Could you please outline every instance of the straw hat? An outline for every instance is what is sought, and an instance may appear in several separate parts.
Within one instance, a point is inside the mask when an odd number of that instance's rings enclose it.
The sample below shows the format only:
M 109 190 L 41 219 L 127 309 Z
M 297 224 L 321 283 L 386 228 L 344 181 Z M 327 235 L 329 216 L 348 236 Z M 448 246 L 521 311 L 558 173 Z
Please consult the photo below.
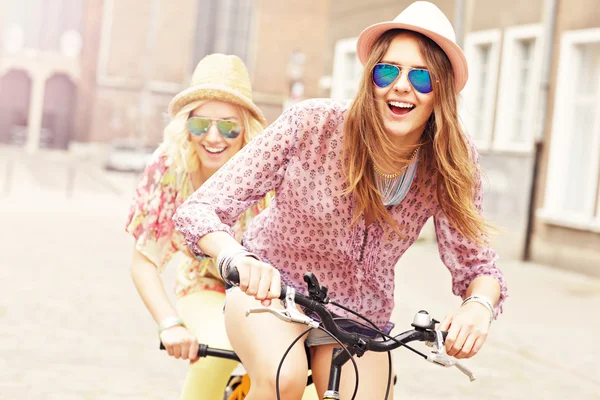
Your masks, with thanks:
M 357 55 L 363 66 L 367 60 L 374 42 L 385 32 L 392 29 L 403 29 L 417 32 L 433 40 L 446 54 L 452 65 L 455 78 L 455 90 L 458 94 L 464 87 L 468 78 L 468 67 L 464 53 L 456 43 L 454 30 L 450 22 L 438 7 L 428 1 L 418 1 L 411 4 L 392 21 L 379 23 L 369 26 L 360 34 L 357 44 Z
M 177 94 L 169 104 L 168 113 L 172 118 L 184 106 L 193 101 L 205 99 L 219 100 L 229 102 L 244 107 L 249 110 L 252 114 L 264 127 L 268 124 L 262 112 L 252 101 L 252 90 L 249 75 L 244 63 L 240 58 L 234 55 L 227 55 L 216 53 L 205 56 L 198 64 L 193 74 L 190 87 Z

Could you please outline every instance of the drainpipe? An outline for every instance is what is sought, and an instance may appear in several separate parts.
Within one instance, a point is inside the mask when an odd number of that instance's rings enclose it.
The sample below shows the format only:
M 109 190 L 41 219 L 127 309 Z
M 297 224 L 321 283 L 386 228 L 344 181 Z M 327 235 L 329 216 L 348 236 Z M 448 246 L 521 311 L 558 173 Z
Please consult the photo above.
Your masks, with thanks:
M 461 49 L 463 45 L 464 31 L 464 12 L 465 0 L 455 0 L 455 8 L 454 13 L 455 19 L 453 24 L 455 32 L 456 38 L 456 42 Z
M 536 198 L 539 176 L 539 164 L 544 142 L 544 135 L 546 130 L 548 117 L 547 108 L 549 94 L 550 74 L 556 27 L 558 4 L 558 0 L 545 0 L 544 5 L 544 20 L 543 49 L 541 79 L 537 117 L 536 129 L 534 137 L 534 153 L 533 168 L 530 191 L 525 241 L 522 258 L 525 262 L 531 260 L 531 241 L 535 219 Z

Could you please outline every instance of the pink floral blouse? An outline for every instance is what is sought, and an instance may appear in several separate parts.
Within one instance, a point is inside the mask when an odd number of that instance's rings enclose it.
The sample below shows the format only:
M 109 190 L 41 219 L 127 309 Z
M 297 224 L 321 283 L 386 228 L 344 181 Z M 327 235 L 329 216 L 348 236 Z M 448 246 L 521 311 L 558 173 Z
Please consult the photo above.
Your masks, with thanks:
M 174 230 L 172 218 L 175 210 L 195 191 L 188 173 L 177 173 L 166 155 L 157 150 L 149 162 L 134 195 L 126 225 L 126 231 L 134 236 L 136 249 L 143 254 L 162 271 L 172 261 L 176 264 L 177 270 L 176 274 L 175 291 L 179 297 L 199 290 L 212 290 L 224 292 L 224 283 L 217 272 L 214 260 L 210 258 L 196 259 L 191 255 L 181 234 Z M 245 212 L 233 229 L 234 236 L 239 240 L 250 219 L 266 207 L 267 200 L 263 200 Z M 178 257 L 173 257 L 178 253 Z
M 406 250 L 414 243 L 427 219 L 433 216 L 441 259 L 452 275 L 452 287 L 455 294 L 463 297 L 470 282 L 479 275 L 490 275 L 497 279 L 503 289 L 497 313 L 507 293 L 503 275 L 496 265 L 498 257 L 494 250 L 471 242 L 459 234 L 442 213 L 435 196 L 435 185 L 431 176 L 416 174 L 408 194 L 400 204 L 388 208 L 391 215 L 403 225 L 408 226 L 403 238 L 393 233 L 386 234 L 378 221 L 366 227 L 363 217 L 356 227 L 350 228 L 354 204 L 353 198 L 339 194 L 345 186 L 342 170 L 342 145 L 344 118 L 349 104 L 327 99 L 316 99 L 303 102 L 286 112 L 215 174 L 178 209 L 174 217 L 175 228 L 183 233 L 192 252 L 203 255 L 196 243 L 201 236 L 214 231 L 234 232 L 230 229 L 237 216 L 271 190 L 275 190 L 275 197 L 270 206 L 253 220 L 244 235 L 244 246 L 281 271 L 283 282 L 305 293 L 304 273 L 309 270 L 316 274 L 320 282 L 328 287 L 332 299 L 365 315 L 383 329 L 388 324 L 394 304 L 394 266 Z M 482 188 L 478 185 L 475 196 L 476 207 L 482 209 Z M 335 309 L 340 316 L 349 317 L 344 311 Z

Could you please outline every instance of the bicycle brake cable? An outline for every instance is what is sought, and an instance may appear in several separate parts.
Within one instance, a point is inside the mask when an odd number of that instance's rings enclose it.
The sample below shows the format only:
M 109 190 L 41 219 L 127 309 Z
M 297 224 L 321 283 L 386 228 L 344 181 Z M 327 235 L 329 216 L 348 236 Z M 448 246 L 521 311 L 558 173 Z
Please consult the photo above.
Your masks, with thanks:
M 282 366 L 285 359 L 293 347 L 301 338 L 309 333 L 314 328 L 310 327 L 302 332 L 290 345 L 282 357 L 277 370 L 276 379 L 276 392 L 277 400 L 281 400 L 279 388 L 279 379 Z M 359 378 L 358 367 L 355 360 L 353 355 L 349 351 L 345 345 L 330 332 L 326 328 L 320 327 L 316 328 L 324 332 L 334 339 L 342 348 L 342 349 L 348 353 L 353 364 L 356 379 L 354 392 L 352 398 L 354 400 L 356 396 L 358 390 Z
M 389 335 L 380 330 L 374 323 L 367 318 L 356 312 L 338 303 L 331 301 L 330 304 L 338 307 L 358 317 L 363 319 L 368 322 L 372 326 L 367 326 L 367 325 L 359 321 L 349 318 L 341 318 L 343 317 L 334 318 L 334 320 L 347 320 L 353 322 L 366 328 L 371 329 L 377 333 L 388 339 L 392 340 L 397 343 L 401 346 L 406 348 L 419 355 L 425 359 L 428 357 L 423 353 L 415 349 L 409 345 L 398 341 L 396 338 Z

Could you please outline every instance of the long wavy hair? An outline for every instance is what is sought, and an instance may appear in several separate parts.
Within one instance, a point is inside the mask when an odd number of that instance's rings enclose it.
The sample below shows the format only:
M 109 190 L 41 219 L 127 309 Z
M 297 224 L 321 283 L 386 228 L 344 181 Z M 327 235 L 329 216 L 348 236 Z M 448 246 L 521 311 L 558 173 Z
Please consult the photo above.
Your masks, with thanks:
M 419 172 L 421 176 L 433 174 L 436 185 L 436 196 L 442 210 L 456 230 L 469 239 L 479 243 L 486 242 L 491 227 L 479 212 L 474 203 L 474 192 L 479 182 L 481 172 L 459 123 L 454 78 L 451 64 L 443 50 L 429 38 L 411 31 L 396 29 L 383 33 L 374 44 L 364 69 L 358 92 L 347 113 L 345 120 L 343 147 L 345 164 L 344 169 L 348 184 L 345 193 L 354 195 L 358 206 L 354 208 L 353 225 L 357 223 L 363 213 L 368 212 L 378 220 L 389 225 L 399 236 L 404 228 L 389 213 L 383 204 L 375 182 L 374 163 L 376 159 L 378 167 L 390 167 L 399 161 L 410 162 L 401 155 L 408 150 L 395 148 L 386 130 L 374 96 L 375 89 L 372 77 L 372 69 L 383 57 L 393 39 L 399 34 L 408 33 L 418 41 L 421 54 L 433 78 L 433 89 L 434 102 L 433 111 L 422 134 L 419 164 Z
M 182 107 L 180 111 L 174 116 L 171 119 L 165 128 L 163 134 L 163 140 L 159 147 L 160 150 L 169 157 L 178 173 L 192 173 L 199 169 L 200 162 L 191 142 L 187 128 L 187 121 L 190 116 L 192 111 L 210 100 L 211 99 L 192 101 Z M 244 139 L 243 146 L 247 144 L 263 130 L 264 126 L 244 107 L 235 105 L 239 110 L 242 122 Z

